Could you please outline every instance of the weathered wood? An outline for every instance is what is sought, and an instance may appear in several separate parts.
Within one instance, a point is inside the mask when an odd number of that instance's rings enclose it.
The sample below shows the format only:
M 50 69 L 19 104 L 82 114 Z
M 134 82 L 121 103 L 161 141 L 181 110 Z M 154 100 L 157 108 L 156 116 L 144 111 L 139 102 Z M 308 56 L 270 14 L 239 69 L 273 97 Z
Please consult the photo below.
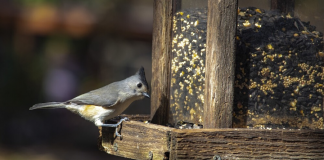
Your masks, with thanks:
M 232 128 L 214 129 L 186 129 L 182 130 L 158 125 L 132 121 L 127 121 L 122 123 L 121 133 L 123 137 L 122 139 L 114 137 L 114 128 L 100 128 L 99 146 L 102 151 L 118 156 L 135 159 L 149 159 L 149 151 L 153 154 L 153 159 L 211 159 L 215 156 L 219 156 L 222 160 L 227 159 L 320 159 L 324 157 L 324 130 L 292 130 L 274 129 L 270 130 L 254 129 L 236 129 Z
M 276 130 L 244 129 L 204 129 L 202 130 L 177 130 L 172 133 L 171 144 L 170 159 L 211 159 L 215 156 L 219 156 L 222 160 L 227 159 L 320 159 L 324 158 L 324 130 L 284 130 L 280 129 Z
M 119 156 L 127 158 L 138 159 L 150 159 L 149 157 L 150 151 L 153 155 L 152 159 L 160 160 L 165 158 L 165 156 L 167 160 L 169 156 L 169 141 L 170 133 L 174 128 L 165 127 L 160 125 L 148 124 L 140 122 L 132 121 L 126 121 L 128 122 L 123 122 L 122 126 L 121 131 L 122 138 L 114 137 L 115 128 L 102 127 L 104 128 L 99 127 L 100 136 L 99 139 L 99 149 L 113 155 Z
M 126 117 L 130 120 L 137 121 L 146 121 L 150 120 L 150 115 L 146 114 L 137 114 L 131 115 L 127 114 L 123 114 L 119 116 L 124 117 Z
M 271 9 L 276 9 L 280 10 L 281 13 L 289 14 L 288 13 L 292 16 L 294 16 L 294 12 L 295 0 L 271 0 Z
M 172 0 L 154 0 L 153 25 L 152 63 L 152 78 L 151 82 L 152 86 L 151 97 L 151 117 L 153 122 L 157 124 L 166 124 L 168 121 L 169 108 L 170 86 L 170 70 L 171 48 L 171 38 L 172 16 Z
M 232 119 L 234 83 L 234 73 L 235 69 L 234 65 L 235 59 L 235 43 L 236 27 L 237 5 L 237 0 L 208 0 L 208 7 L 207 30 L 206 68 L 205 87 L 204 118 L 204 128 L 227 128 L 232 126 Z

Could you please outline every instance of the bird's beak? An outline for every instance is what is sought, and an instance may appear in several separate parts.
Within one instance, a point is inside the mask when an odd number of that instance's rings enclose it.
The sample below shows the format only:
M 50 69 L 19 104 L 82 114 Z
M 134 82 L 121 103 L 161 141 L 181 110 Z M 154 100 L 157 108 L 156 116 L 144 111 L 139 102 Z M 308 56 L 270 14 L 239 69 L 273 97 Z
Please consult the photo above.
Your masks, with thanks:
M 149 93 L 144 92 L 142 93 L 146 98 L 150 98 L 151 97 L 147 94 Z

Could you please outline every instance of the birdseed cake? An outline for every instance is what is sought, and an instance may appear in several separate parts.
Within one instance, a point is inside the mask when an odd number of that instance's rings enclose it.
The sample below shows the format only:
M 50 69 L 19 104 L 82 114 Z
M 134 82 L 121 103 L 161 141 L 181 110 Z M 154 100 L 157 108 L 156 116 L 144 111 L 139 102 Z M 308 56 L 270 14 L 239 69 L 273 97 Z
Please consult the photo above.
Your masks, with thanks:
M 323 60 L 324 56 L 323 49 L 323 34 L 308 22 L 304 22 L 297 18 L 289 15 L 284 15 L 277 11 L 267 11 L 253 7 L 238 8 L 237 25 L 236 48 L 234 105 L 233 120 L 233 127 L 272 128 L 323 128 L 323 119 L 324 71 Z M 170 101 L 171 111 L 175 121 L 186 121 L 201 124 L 203 115 L 204 94 L 207 20 L 207 8 L 186 10 L 175 13 L 173 20 L 173 29 L 171 71 L 171 94 Z

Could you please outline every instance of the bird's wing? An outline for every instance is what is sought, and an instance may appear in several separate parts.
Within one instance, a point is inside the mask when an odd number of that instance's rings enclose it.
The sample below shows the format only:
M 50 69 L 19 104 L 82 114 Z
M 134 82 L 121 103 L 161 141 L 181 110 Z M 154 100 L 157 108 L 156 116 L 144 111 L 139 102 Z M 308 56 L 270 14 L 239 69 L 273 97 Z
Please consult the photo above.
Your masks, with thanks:
M 90 92 L 83 94 L 68 101 L 67 102 L 73 103 L 81 105 L 93 105 L 105 107 L 110 107 L 114 106 L 119 103 L 120 103 L 120 100 L 116 97 L 118 97 L 118 93 L 114 93 L 117 95 L 110 95 L 113 93 L 111 93 L 108 95 L 104 93 L 100 92 L 93 91 L 91 92 Z

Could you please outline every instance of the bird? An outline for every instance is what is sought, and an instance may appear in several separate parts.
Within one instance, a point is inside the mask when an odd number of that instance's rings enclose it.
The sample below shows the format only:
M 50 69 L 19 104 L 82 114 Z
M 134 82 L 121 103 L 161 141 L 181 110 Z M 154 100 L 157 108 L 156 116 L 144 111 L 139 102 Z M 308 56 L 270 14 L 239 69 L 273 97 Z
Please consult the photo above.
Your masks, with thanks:
M 69 110 L 74 113 L 78 114 L 82 117 L 92 122 L 99 127 L 116 127 L 115 133 L 117 137 L 121 137 L 117 130 L 118 126 L 124 121 L 129 119 L 126 117 L 122 118 L 118 123 L 114 124 L 105 124 L 105 120 L 111 119 L 118 116 L 133 102 L 145 98 L 143 97 L 150 98 L 149 93 L 149 88 L 148 84 L 146 80 L 144 68 L 142 66 L 135 74 L 123 80 L 111 83 L 101 88 L 93 90 L 89 92 L 80 95 L 70 100 L 63 102 L 54 102 L 40 103 L 36 104 L 29 108 L 29 110 L 42 109 L 64 108 Z

